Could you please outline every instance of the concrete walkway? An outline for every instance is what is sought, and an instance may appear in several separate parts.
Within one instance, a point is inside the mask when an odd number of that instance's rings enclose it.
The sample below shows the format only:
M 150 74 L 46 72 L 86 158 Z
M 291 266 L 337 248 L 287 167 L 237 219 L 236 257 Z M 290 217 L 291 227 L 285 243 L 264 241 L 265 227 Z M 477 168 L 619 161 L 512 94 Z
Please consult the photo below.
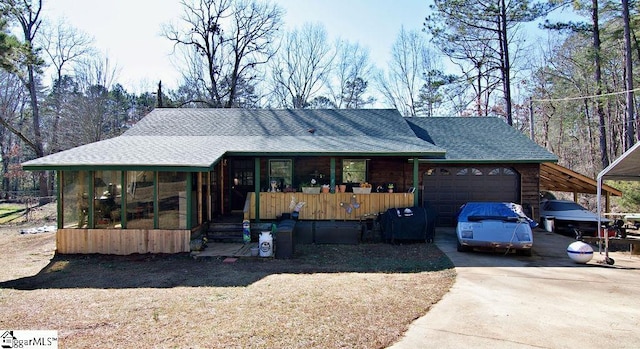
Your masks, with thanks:
M 456 266 L 457 278 L 449 293 L 426 314 L 412 324 L 402 340 L 391 347 L 395 349 L 432 348 L 640 348 L 640 256 L 619 252 L 609 253 L 615 260 L 613 267 L 602 263 L 605 254 L 594 253 L 592 261 L 585 265 L 575 263 L 567 257 L 566 249 L 573 239 L 539 230 L 534 231 L 534 250 L 532 258 L 511 254 L 478 252 L 464 253 L 456 252 L 455 233 L 452 228 L 437 231 L 436 244 L 446 253 Z

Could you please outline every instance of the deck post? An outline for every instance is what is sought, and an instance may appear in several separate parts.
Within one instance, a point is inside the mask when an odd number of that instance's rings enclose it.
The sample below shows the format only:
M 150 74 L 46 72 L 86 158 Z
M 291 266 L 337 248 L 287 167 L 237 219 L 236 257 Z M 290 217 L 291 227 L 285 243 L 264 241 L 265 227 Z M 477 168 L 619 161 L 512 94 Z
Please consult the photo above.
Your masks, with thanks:
M 260 158 L 256 157 L 254 160 L 254 178 L 255 206 L 255 219 L 256 223 L 260 223 L 260 170 Z
M 159 176 L 159 172 L 154 170 L 153 174 L 154 178 L 153 193 L 153 212 L 154 216 L 153 219 L 154 229 L 159 229 L 159 216 L 158 218 L 159 213 L 158 196 L 158 190 L 159 186 L 158 184 Z
M 95 195 L 95 187 L 94 189 L 95 181 L 95 171 L 88 171 L 89 176 L 88 199 L 88 208 L 87 227 L 94 228 L 94 221 L 95 201 L 94 199 Z
M 413 174 L 414 202 L 414 206 L 419 206 L 419 160 L 417 156 L 413 158 Z
M 194 209 L 192 203 L 192 197 L 193 177 L 191 173 L 187 173 L 186 180 L 185 201 L 186 199 L 186 226 L 189 230 L 193 226 L 192 217 L 192 210 Z M 201 211 L 199 207 L 202 201 L 201 178 L 202 180 L 201 172 L 198 172 L 197 177 L 197 191 L 198 203 L 196 208 L 198 211 L 198 224 L 202 224 L 202 216 Z
M 121 196 L 120 211 L 121 209 L 120 220 L 121 228 L 126 229 L 127 225 L 127 197 L 128 193 L 126 189 L 128 183 L 125 181 L 127 172 L 123 170 L 124 171 L 120 171 L 120 180 L 121 188 L 124 188 L 120 192 Z
M 57 171 L 57 184 L 56 184 L 58 189 L 57 196 L 57 225 L 58 229 L 63 228 L 64 221 L 63 223 L 63 202 L 62 204 L 63 195 L 62 193 L 64 188 L 62 186 L 63 181 L 63 177 L 62 177 L 64 172 L 60 170 Z
M 331 157 L 330 160 L 330 186 L 335 194 L 336 191 L 336 161 L 335 157 Z

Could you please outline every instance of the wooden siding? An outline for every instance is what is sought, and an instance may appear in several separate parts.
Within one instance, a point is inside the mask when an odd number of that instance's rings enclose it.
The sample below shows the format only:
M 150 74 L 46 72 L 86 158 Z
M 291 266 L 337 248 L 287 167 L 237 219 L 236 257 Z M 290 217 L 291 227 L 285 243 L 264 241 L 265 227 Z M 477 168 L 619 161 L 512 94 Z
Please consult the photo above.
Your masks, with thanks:
M 385 211 L 390 208 L 401 207 L 413 207 L 414 193 L 373 193 L 369 194 L 335 193 L 306 194 L 301 192 L 283 193 L 260 192 L 260 219 L 276 219 L 284 213 L 292 213 L 291 202 L 306 202 L 300 212 L 299 219 L 304 220 L 359 220 L 365 217 L 374 216 Z M 256 219 L 256 215 L 254 193 L 249 193 L 245 210 L 245 219 Z M 353 207 L 351 214 L 347 213 L 346 207 L 352 204 L 352 198 L 359 204 L 359 208 Z
M 521 183 L 521 203 L 525 209 L 529 207 L 531 211 L 530 218 L 537 221 L 539 220 L 540 186 L 540 164 L 519 164 L 512 166 L 520 173 Z
M 157 230 L 135 229 L 58 229 L 57 234 L 57 253 L 66 254 L 88 254 L 93 253 L 119 255 L 127 255 L 137 253 L 173 253 L 190 252 L 190 230 Z

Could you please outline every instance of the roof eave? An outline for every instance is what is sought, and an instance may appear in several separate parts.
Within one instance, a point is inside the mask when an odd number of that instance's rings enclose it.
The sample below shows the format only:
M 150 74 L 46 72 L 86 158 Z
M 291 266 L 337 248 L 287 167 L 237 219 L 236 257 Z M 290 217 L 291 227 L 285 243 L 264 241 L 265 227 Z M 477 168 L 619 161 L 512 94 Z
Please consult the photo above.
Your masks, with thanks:
M 473 163 L 482 164 L 515 164 L 536 163 L 540 163 L 557 162 L 557 159 L 440 159 L 442 158 L 434 159 L 426 159 L 422 158 L 424 159 L 419 159 L 420 162 L 439 163 L 454 163 L 469 164 Z
M 170 172 L 174 171 L 181 172 L 206 172 L 211 171 L 217 162 L 210 165 L 169 165 L 165 164 L 159 165 L 142 164 L 130 165 L 98 165 L 94 164 L 88 165 L 74 165 L 70 164 L 54 165 L 50 164 L 34 165 L 23 165 L 22 168 L 29 171 L 92 171 L 98 170 L 133 171 L 141 171 L 145 170 L 160 171 L 165 171 Z
M 229 151 L 224 155 L 233 156 L 312 156 L 362 156 L 383 157 L 387 157 L 391 156 L 396 157 L 403 157 L 407 156 L 412 157 L 426 157 L 430 156 L 437 157 L 443 157 L 446 152 L 433 151 L 435 152 L 422 152 L 410 151 L 400 152 L 378 151 L 373 152 L 351 151 L 311 151 L 307 152 L 293 151 L 271 151 L 267 152 L 251 151 Z

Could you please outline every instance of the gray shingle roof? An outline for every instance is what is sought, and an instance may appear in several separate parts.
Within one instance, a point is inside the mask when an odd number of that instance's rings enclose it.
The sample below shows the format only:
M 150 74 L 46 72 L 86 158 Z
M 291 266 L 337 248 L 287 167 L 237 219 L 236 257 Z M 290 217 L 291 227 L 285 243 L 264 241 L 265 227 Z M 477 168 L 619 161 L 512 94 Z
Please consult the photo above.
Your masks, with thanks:
M 48 169 L 74 167 L 137 167 L 152 166 L 209 169 L 226 154 L 243 155 L 361 155 L 365 156 L 388 155 L 403 155 L 448 162 L 555 162 L 558 158 L 497 118 L 458 117 L 430 118 L 404 118 L 394 109 L 330 110 L 156 109 L 121 136 L 111 139 L 85 145 L 24 163 L 26 169 Z
M 88 144 L 26 162 L 22 165 L 26 167 L 41 167 L 46 168 L 55 167 L 94 166 L 132 167 L 143 166 L 200 167 L 205 168 L 209 166 L 224 154 L 224 150 L 216 146 L 210 137 L 186 137 L 138 136 L 124 137 L 123 136 Z
M 534 142 L 523 134 L 507 124 L 501 118 L 491 117 L 416 117 L 405 119 L 418 137 L 446 150 L 446 162 L 553 162 L 558 160 L 556 156 Z
M 413 137 L 413 133 L 407 124 L 403 122 L 400 113 L 394 109 L 362 109 L 320 110 L 298 109 L 281 110 L 261 109 L 155 109 L 123 135 L 128 136 L 273 136 L 310 136 L 309 130 L 313 128 L 315 137 L 336 136 L 358 136 L 383 138 L 406 137 Z
M 338 155 L 342 154 L 371 156 L 378 155 L 401 155 L 427 157 L 443 157 L 444 149 L 417 138 L 411 129 L 396 110 L 256 110 L 234 109 L 155 109 L 122 136 L 86 145 L 23 163 L 26 169 L 84 166 L 105 166 L 122 167 L 153 166 L 210 168 L 225 154 L 295 154 Z

